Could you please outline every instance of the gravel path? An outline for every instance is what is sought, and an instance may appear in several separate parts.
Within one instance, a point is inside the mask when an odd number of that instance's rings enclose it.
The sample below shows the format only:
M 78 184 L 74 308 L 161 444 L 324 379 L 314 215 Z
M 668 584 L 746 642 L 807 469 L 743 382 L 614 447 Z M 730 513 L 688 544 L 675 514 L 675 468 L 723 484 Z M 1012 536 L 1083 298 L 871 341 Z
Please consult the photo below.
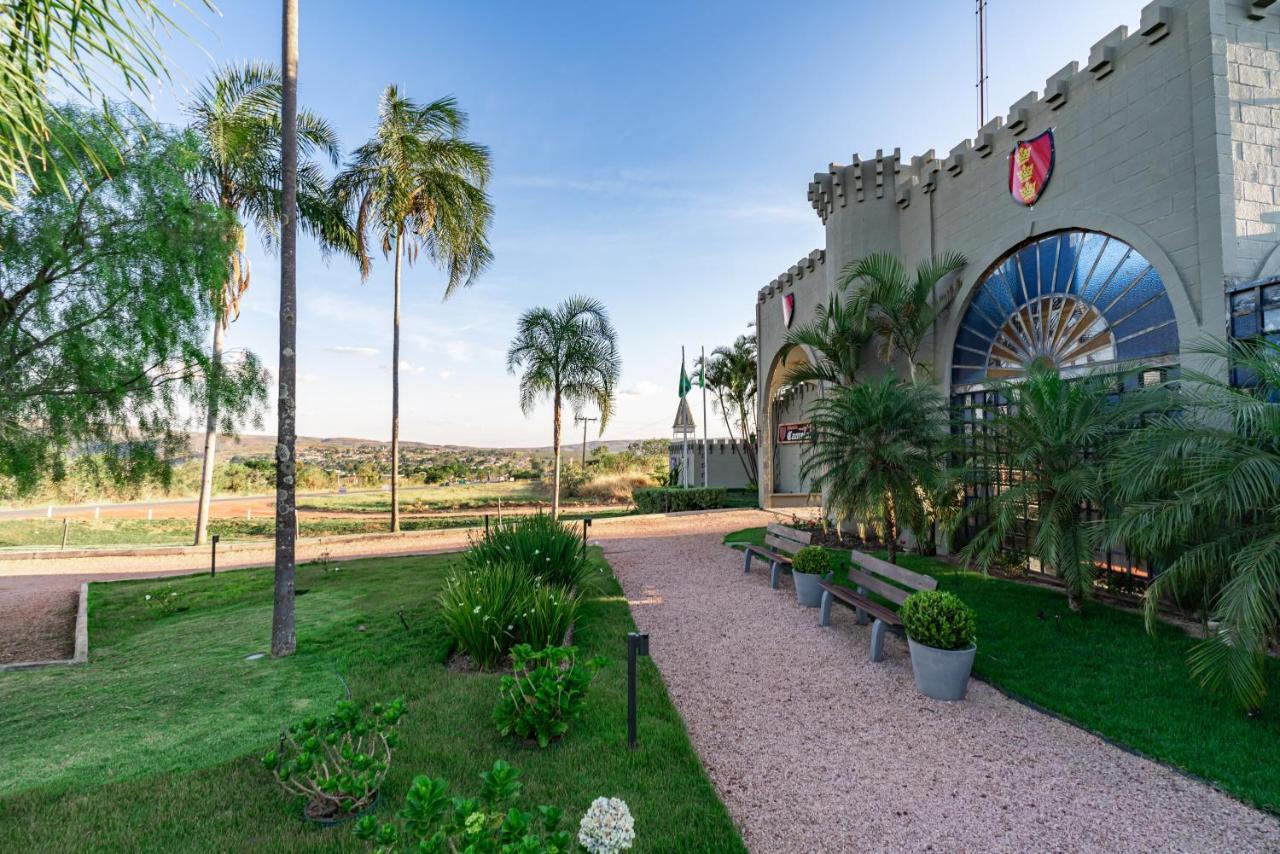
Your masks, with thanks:
M 723 533 L 744 526 L 732 515 L 635 532 L 633 538 L 605 540 L 604 549 L 630 600 L 637 624 L 651 635 L 651 651 L 710 775 L 753 852 L 883 851 L 1160 851 L 1213 852 L 1280 851 L 1280 822 L 1205 786 L 1008 699 L 976 680 L 963 704 L 929 701 L 915 691 L 905 642 L 889 636 L 884 663 L 867 662 L 868 627 L 858 627 L 847 609 L 838 609 L 831 628 L 819 629 L 816 610 L 797 606 L 788 578 L 777 592 L 769 590 L 767 566 L 743 576 L 741 555 L 721 545 Z

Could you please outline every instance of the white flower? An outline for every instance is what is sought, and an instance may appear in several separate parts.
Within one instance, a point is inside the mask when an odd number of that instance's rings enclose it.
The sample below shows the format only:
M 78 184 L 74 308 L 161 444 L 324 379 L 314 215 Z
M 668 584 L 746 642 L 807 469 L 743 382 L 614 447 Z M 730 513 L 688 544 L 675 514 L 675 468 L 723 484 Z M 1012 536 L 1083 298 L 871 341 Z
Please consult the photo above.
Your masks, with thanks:
M 578 840 L 590 854 L 613 854 L 631 848 L 635 838 L 633 819 L 625 802 L 617 798 L 597 797 L 580 822 Z
M 478 605 L 474 607 L 473 612 L 475 614 L 479 614 L 481 611 L 481 606 Z
M 144 598 L 145 601 L 150 601 L 152 597 L 150 594 L 146 594 Z

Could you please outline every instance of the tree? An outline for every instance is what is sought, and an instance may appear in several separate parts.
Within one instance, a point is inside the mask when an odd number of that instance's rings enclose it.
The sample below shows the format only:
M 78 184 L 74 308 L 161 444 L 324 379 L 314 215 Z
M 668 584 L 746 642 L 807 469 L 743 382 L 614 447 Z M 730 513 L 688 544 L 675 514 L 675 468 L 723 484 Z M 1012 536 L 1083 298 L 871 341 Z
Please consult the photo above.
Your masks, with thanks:
M 941 396 L 927 385 L 901 382 L 890 376 L 849 386 L 837 386 L 814 402 L 810 411 L 812 438 L 802 458 L 802 474 L 823 491 L 838 526 L 849 519 L 880 523 L 890 562 L 896 562 L 899 512 L 906 503 L 916 501 L 917 486 L 934 478 L 943 460 L 947 424 Z
M 1218 630 L 1194 648 L 1189 658 L 1193 675 L 1207 688 L 1228 693 L 1250 711 L 1260 708 L 1267 689 L 1263 664 L 1267 647 L 1280 629 L 1280 345 L 1264 340 L 1207 343 L 1197 349 L 1220 360 L 1242 383 L 1236 387 L 1218 376 L 1184 369 L 1180 378 L 1159 390 L 1144 429 L 1132 432 L 1119 446 L 1110 472 L 1122 510 L 1109 536 L 1162 568 L 1145 591 L 1144 606 L 1149 630 L 1154 630 L 1160 602 L 1169 598 L 1199 601 L 1206 619 L 1218 623 Z
M 911 381 L 916 381 L 917 351 L 939 315 L 949 306 L 955 295 L 954 289 L 935 296 L 938 283 L 968 263 L 963 255 L 953 252 L 929 259 L 917 267 L 913 278 L 909 277 L 902 262 L 890 253 L 875 253 L 845 265 L 838 284 L 842 290 L 852 288 L 851 312 L 861 319 L 880 340 L 879 357 L 887 364 L 892 364 L 894 350 L 906 357 Z
M 272 657 L 292 656 L 296 649 L 295 610 L 295 551 L 297 531 L 296 498 L 296 358 L 297 308 L 296 263 L 298 160 L 297 85 L 298 42 L 298 0 L 283 0 L 282 21 L 281 157 L 280 255 L 279 356 L 277 417 L 274 591 L 271 648 Z
M 156 0 L 133 0 L 128 4 L 115 0 L 0 0 L 0 102 L 6 107 L 0 126 L 0 208 L 8 208 L 33 185 L 39 191 L 57 187 L 69 196 L 74 189 L 65 182 L 85 177 L 85 172 L 105 172 L 119 160 L 100 147 L 100 138 L 108 129 L 119 143 L 132 137 L 126 128 L 114 124 L 115 113 L 101 114 L 105 124 L 88 137 L 76 136 L 66 125 L 50 120 L 48 93 L 51 83 L 87 102 L 103 96 L 107 87 L 137 93 L 144 101 L 155 78 L 167 78 L 161 42 L 180 30 Z M 204 0 L 205 8 L 215 10 L 210 0 Z M 66 171 L 73 164 L 84 172 Z M 100 78 L 113 78 L 105 87 Z
M 552 516 L 558 517 L 560 496 L 562 407 L 566 402 L 578 410 L 590 403 L 599 411 L 601 436 L 612 414 L 621 365 L 615 332 L 603 303 L 592 298 L 574 295 L 553 309 L 537 308 L 524 312 L 507 355 L 507 368 L 513 375 L 520 371 L 520 406 L 525 415 L 530 414 L 539 399 L 549 397 L 553 407 L 553 452 L 554 458 Z
M 182 412 L 206 404 L 203 380 L 211 366 L 201 332 L 211 313 L 207 295 L 227 277 L 228 224 L 218 209 L 191 196 L 190 181 L 198 159 L 195 139 L 152 124 L 134 108 L 113 109 L 110 115 L 67 106 L 48 117 L 53 132 L 80 140 L 74 149 L 53 149 L 37 174 L 20 181 L 14 209 L 0 210 L 0 245 L 5 247 L 0 272 L 0 474 L 14 478 L 20 491 L 34 487 L 45 471 L 61 477 L 65 453 L 79 444 L 110 448 L 108 465 L 119 478 L 169 477 L 166 458 L 187 452 Z M 213 401 L 230 421 L 254 416 L 265 402 L 265 379 L 256 358 L 246 353 L 227 369 Z M 53 173 L 81 176 L 62 190 Z M 128 129 L 123 137 L 109 127 L 115 123 Z
M 805 347 L 817 358 L 792 367 L 784 378 L 785 382 L 793 386 L 805 383 L 819 383 L 831 386 L 851 386 L 857 383 L 862 353 L 871 339 L 871 332 L 863 313 L 857 310 L 846 285 L 830 295 L 826 305 L 818 305 L 812 320 L 788 332 L 779 356 L 784 361 L 795 347 Z
M 704 365 L 701 356 L 695 362 L 695 366 L 715 398 L 715 407 L 722 415 L 737 457 L 743 466 L 749 481 L 755 481 L 758 476 L 756 448 L 755 402 L 757 395 L 757 379 L 758 365 L 756 335 L 739 335 L 733 345 L 716 347 Z M 734 420 L 738 424 L 738 436 L 734 432 Z
M 187 111 L 201 143 L 197 186 L 200 196 L 225 211 L 233 225 L 229 278 L 211 294 L 214 307 L 212 369 L 207 381 L 212 390 L 220 380 L 224 340 L 229 323 L 239 316 L 241 299 L 250 283 L 249 259 L 245 253 L 245 222 L 253 222 L 268 245 L 276 242 L 281 204 L 281 110 L 282 88 L 279 68 L 273 65 L 255 62 L 220 68 L 199 91 Z M 319 163 L 310 158 L 318 152 L 335 167 L 342 156 L 335 132 L 325 121 L 304 110 L 298 113 L 298 140 L 300 148 L 297 195 L 300 224 L 320 240 L 322 247 L 354 252 L 354 235 L 342 210 L 330 201 L 330 188 Z M 228 432 L 230 425 L 220 421 L 216 405 L 206 411 L 204 452 L 194 542 L 201 545 L 206 539 L 218 431 Z
M 469 286 L 491 261 L 488 233 L 493 213 L 485 188 L 491 173 L 488 149 L 463 138 L 468 120 L 453 98 L 442 98 L 421 107 L 391 84 L 381 96 L 378 126 L 372 139 L 357 149 L 341 175 L 335 181 L 335 192 L 340 202 L 356 213 L 356 237 L 362 280 L 371 272 L 366 232 L 373 227 L 379 234 L 383 256 L 394 254 L 394 293 L 392 358 L 391 531 L 398 531 L 400 314 L 402 257 L 412 265 L 421 249 L 432 262 L 446 272 L 445 300 L 460 286 Z
M 1023 379 L 999 383 L 995 390 L 1007 403 L 998 407 L 995 418 L 981 423 L 988 432 L 987 441 L 975 443 L 971 458 L 963 462 L 964 476 L 976 484 L 995 485 L 996 493 L 970 504 L 967 515 L 980 519 L 979 531 L 961 552 L 986 570 L 995 562 L 1031 507 L 1035 508 L 1034 532 L 1028 532 L 1028 551 L 1065 583 L 1070 608 L 1078 613 L 1094 582 L 1096 557 L 1105 528 L 1092 514 L 1105 513 L 1110 502 L 1106 463 L 1115 441 L 1130 425 L 1136 400 L 1126 402 L 1115 393 L 1122 378 L 1113 372 L 1070 378 L 1062 376 L 1056 368 L 1033 363 Z

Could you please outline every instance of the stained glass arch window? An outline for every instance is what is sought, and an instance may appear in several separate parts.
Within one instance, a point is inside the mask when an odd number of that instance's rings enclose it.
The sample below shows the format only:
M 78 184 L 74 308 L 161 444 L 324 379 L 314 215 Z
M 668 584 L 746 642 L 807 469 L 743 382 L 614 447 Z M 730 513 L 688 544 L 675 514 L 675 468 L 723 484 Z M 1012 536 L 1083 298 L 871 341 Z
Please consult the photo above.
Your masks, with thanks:
M 952 387 L 957 388 L 1019 377 L 1037 360 L 1066 372 L 1082 371 L 1096 365 L 1173 355 L 1180 349 L 1176 321 L 1164 283 L 1152 264 L 1129 244 L 1103 233 L 1070 229 L 1040 237 L 1009 254 L 978 282 L 957 333 L 952 356 Z

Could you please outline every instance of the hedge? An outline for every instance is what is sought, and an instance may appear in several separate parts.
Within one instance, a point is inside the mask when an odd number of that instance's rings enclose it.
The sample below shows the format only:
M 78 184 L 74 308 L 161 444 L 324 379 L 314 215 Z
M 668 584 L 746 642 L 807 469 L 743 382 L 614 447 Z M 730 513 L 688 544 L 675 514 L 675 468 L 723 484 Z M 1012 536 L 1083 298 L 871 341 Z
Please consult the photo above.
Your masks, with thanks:
M 726 488 L 695 488 L 661 487 L 638 489 L 634 491 L 633 498 L 638 509 L 643 513 L 660 513 L 723 508 L 727 506 L 728 497 Z

